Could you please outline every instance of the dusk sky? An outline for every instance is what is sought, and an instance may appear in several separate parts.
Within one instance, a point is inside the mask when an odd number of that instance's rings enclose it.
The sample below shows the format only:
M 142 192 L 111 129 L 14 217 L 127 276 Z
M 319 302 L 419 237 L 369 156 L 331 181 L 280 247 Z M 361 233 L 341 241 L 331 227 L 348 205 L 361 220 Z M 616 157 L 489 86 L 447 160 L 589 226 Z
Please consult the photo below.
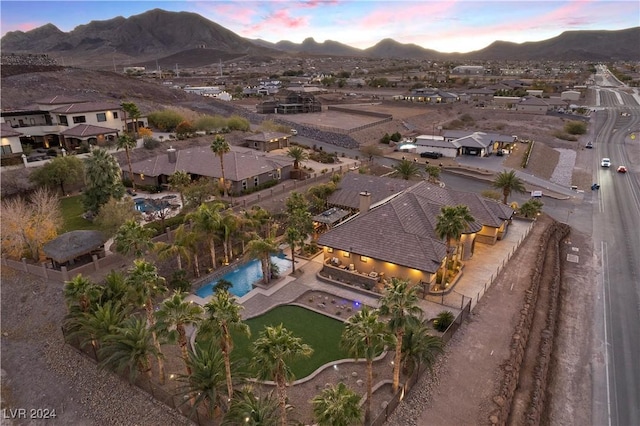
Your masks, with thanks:
M 208 1 L 24 1 L 0 0 L 0 29 L 3 36 L 8 32 L 17 30 L 26 31 L 51 23 L 66 33 L 93 20 L 106 20 L 119 16 L 128 17 L 156 8 L 172 11 L 183 11 L 196 13 L 246 38 L 266 40 L 272 42 L 287 40 L 298 43 L 311 36 L 318 42 L 332 40 L 363 49 L 374 45 L 384 38 L 392 38 L 401 43 L 414 43 L 423 47 L 443 52 L 466 52 L 481 49 L 498 40 L 515 42 L 538 41 L 554 37 L 567 30 L 617 30 L 640 26 L 640 2 L 636 0 L 593 0 L 483 1 L 477 0 L 425 1 L 364 0 L 354 1 L 328 0 Z

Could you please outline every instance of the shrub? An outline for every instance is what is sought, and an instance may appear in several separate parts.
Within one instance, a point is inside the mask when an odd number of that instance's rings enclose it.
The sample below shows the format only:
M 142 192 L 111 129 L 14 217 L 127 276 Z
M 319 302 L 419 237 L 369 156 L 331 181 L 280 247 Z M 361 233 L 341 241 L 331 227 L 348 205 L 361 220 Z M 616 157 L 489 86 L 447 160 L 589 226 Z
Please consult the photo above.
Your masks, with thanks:
M 585 134 L 587 130 L 586 123 L 579 121 L 570 121 L 566 123 L 565 122 L 564 131 L 567 133 L 571 135 L 581 135 Z
M 156 148 L 160 146 L 160 142 L 159 140 L 152 137 L 145 137 L 143 140 L 143 145 L 145 149 L 151 150 Z
M 439 313 L 433 323 L 434 327 L 437 331 L 442 332 L 446 331 L 453 322 L 455 318 L 454 314 L 450 311 L 443 311 Z
M 191 285 L 189 281 L 186 277 L 186 271 L 183 269 L 179 269 L 174 271 L 169 281 L 169 285 L 170 289 L 181 292 L 191 292 Z

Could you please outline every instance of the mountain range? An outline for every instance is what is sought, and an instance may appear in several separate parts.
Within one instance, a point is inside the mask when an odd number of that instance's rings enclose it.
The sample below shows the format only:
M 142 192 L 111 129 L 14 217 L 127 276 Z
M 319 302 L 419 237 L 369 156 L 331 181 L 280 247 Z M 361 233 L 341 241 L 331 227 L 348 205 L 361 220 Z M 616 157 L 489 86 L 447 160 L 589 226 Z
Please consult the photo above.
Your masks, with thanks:
M 297 56 L 315 56 L 441 60 L 522 60 L 595 61 L 640 60 L 640 27 L 614 31 L 568 31 L 548 40 L 518 44 L 498 40 L 482 50 L 465 53 L 443 53 L 413 44 L 404 44 L 391 39 L 384 39 L 368 49 L 358 49 L 336 41 L 328 40 L 320 44 L 311 37 L 298 44 L 286 40 L 275 43 L 244 38 L 198 14 L 187 12 L 169 12 L 158 8 L 128 18 L 120 17 L 102 21 L 92 21 L 65 33 L 51 23 L 26 32 L 18 31 L 8 32 L 0 41 L 0 45 L 3 55 L 15 53 L 47 54 L 54 58 L 67 58 L 79 66 L 108 67 L 117 61 L 121 63 L 147 65 L 154 63 L 163 66 L 179 63 L 194 67 L 210 65 L 238 58 L 253 60 Z

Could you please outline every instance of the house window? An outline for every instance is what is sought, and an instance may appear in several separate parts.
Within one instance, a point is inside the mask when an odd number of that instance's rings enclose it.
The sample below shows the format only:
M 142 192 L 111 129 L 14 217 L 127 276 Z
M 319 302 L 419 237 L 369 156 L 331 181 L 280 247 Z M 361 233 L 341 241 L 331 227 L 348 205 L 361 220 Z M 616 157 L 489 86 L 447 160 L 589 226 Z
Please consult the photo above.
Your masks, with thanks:
M 276 178 L 277 180 L 281 180 L 282 178 L 282 172 L 280 168 L 279 167 L 276 171 Z
M 350 252 L 344 251 L 343 253 L 343 257 L 348 258 L 350 258 Z
M 68 123 L 67 116 L 58 116 L 59 121 L 60 125 L 67 126 L 68 126 Z
M 119 112 L 115 111 L 113 113 L 113 118 L 116 119 L 118 118 L 118 113 Z
M 86 123 L 86 117 L 84 116 L 74 116 L 73 119 L 74 124 Z
M 327 247 L 327 252 L 329 253 L 333 253 L 333 248 L 331 247 Z
M 368 257 L 364 256 L 360 256 L 360 261 L 364 262 L 362 263 L 367 263 L 368 259 Z
M 244 181 L 243 179 L 241 183 L 242 185 L 242 189 L 245 190 L 247 189 L 247 181 L 245 178 Z
M 98 122 L 103 122 L 107 121 L 106 114 L 107 113 L 99 113 L 95 115 L 97 116 L 96 117 Z
M 0 153 L 1 155 L 5 155 L 12 154 L 12 152 L 11 145 L 2 145 L 1 148 Z
M 255 177 L 254 178 L 254 185 L 256 188 L 259 184 L 259 177 L 257 176 Z
M 258 143 L 256 142 L 254 142 L 253 146 L 254 144 L 254 148 L 257 148 L 258 147 Z

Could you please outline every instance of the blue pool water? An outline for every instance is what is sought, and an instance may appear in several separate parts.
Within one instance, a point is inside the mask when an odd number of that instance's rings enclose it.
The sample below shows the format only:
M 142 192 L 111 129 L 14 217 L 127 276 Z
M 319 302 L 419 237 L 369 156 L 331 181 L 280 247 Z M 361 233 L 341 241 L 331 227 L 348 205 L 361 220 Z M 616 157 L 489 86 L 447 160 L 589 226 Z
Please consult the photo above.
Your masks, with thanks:
M 135 209 L 143 213 L 163 210 L 169 206 L 169 202 L 165 200 L 159 200 L 153 204 L 145 198 L 134 198 L 135 205 Z
M 204 298 L 212 295 L 216 284 L 221 279 L 225 279 L 233 284 L 229 290 L 231 294 L 239 297 L 243 296 L 253 289 L 253 284 L 263 277 L 261 264 L 257 258 L 249 262 L 244 264 L 199 288 L 196 293 L 199 297 Z M 271 256 L 271 261 L 279 267 L 279 271 L 281 275 L 291 268 L 291 260 L 286 258 L 283 254 L 276 256 Z

